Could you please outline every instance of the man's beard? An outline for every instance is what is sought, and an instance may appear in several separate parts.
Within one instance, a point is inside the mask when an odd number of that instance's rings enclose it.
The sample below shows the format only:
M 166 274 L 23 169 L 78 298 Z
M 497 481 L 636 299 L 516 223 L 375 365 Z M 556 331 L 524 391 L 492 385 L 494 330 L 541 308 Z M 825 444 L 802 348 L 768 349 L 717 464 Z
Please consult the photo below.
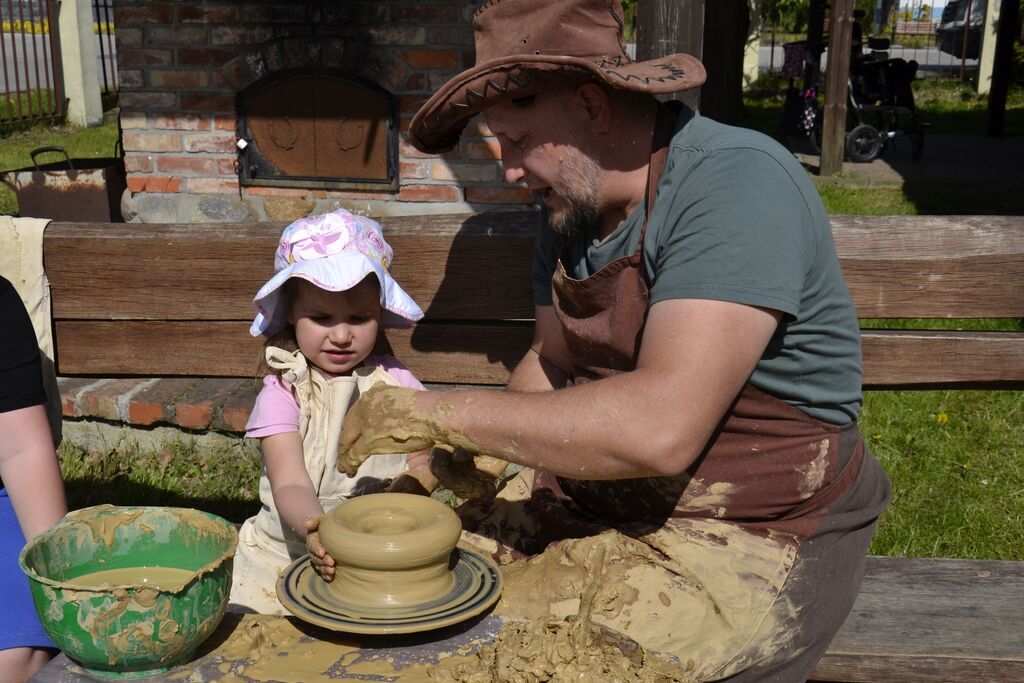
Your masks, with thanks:
M 551 189 L 563 203 L 563 208 L 548 214 L 549 225 L 558 233 L 569 237 L 595 231 L 599 224 L 598 194 L 602 169 L 595 159 L 574 147 L 570 147 L 562 163 L 560 172 Z

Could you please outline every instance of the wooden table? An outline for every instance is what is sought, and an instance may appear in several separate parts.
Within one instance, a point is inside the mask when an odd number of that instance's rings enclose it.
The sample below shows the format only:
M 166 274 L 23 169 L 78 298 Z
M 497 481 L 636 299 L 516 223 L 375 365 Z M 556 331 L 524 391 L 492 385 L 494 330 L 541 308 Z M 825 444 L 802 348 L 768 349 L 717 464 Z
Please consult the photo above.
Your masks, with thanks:
M 91 675 L 62 653 L 30 679 L 34 683 L 108 683 L 113 680 L 152 683 L 195 683 L 229 679 L 234 683 L 262 683 L 269 680 L 314 683 L 342 680 L 379 681 L 427 681 L 424 667 L 465 649 L 472 649 L 492 640 L 502 624 L 501 618 L 490 614 L 449 628 L 417 634 L 385 636 L 362 636 L 338 633 L 310 625 L 292 617 L 227 614 L 218 628 L 202 646 L 193 661 L 163 674 L 137 679 L 114 679 Z M 276 634 L 274 639 L 263 637 L 260 632 Z

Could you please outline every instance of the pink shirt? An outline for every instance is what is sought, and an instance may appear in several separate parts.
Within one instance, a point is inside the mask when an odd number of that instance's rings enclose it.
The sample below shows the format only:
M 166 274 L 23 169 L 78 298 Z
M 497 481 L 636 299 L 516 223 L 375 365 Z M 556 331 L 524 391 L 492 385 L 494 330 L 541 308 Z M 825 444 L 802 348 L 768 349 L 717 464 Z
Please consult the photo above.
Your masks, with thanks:
M 299 427 L 299 406 L 288 383 L 284 382 L 275 374 L 271 373 L 263 378 L 263 387 L 256 398 L 254 406 L 246 426 L 246 437 L 261 438 L 284 432 L 297 432 Z M 395 358 L 389 355 L 367 357 L 364 364 L 379 367 L 396 379 L 401 386 L 421 390 L 426 390 L 410 371 Z

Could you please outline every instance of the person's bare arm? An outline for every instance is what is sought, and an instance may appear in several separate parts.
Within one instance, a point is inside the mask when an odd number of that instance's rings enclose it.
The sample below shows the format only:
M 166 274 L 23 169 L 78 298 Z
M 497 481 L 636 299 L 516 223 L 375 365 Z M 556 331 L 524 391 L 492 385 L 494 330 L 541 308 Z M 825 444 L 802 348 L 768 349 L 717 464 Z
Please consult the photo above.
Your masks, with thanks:
M 413 434 L 413 442 L 452 440 L 462 447 L 572 478 L 604 479 L 676 475 L 686 470 L 704 447 L 721 418 L 750 375 L 780 320 L 779 312 L 733 303 L 705 300 L 669 300 L 653 305 L 649 313 L 636 370 L 563 390 L 531 393 L 521 392 L 457 391 L 410 397 L 380 395 L 362 407 L 368 411 L 393 407 L 410 423 L 422 425 L 422 435 Z M 389 440 L 374 431 L 369 411 L 365 418 L 350 419 L 341 443 L 359 458 L 369 444 Z
M 546 391 L 563 388 L 567 385 L 572 364 L 553 306 L 535 306 L 535 322 L 534 337 L 530 348 L 513 372 L 507 385 L 508 390 L 525 392 Z
M 16 410 L 0 413 L 0 474 L 25 538 L 30 539 L 60 520 L 67 512 L 65 490 L 44 405 L 37 405 Z
M 333 578 L 335 562 L 320 542 L 318 531 L 319 522 L 324 513 L 315 488 L 306 469 L 301 438 L 298 432 L 285 432 L 261 438 L 261 449 L 276 508 L 282 521 L 299 539 L 304 539 L 315 570 L 328 581 Z

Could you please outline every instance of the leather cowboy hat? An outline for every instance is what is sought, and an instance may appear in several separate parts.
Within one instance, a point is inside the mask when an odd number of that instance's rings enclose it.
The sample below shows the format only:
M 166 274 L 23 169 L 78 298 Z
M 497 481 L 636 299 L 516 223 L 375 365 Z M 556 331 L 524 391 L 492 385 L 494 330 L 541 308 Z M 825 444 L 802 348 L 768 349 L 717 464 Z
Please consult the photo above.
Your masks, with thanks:
M 472 116 L 501 99 L 526 97 L 560 86 L 596 79 L 615 88 L 654 94 L 672 93 L 700 86 L 706 79 L 705 69 L 696 57 L 679 53 L 641 62 L 633 61 L 628 55 L 623 35 L 624 18 L 620 0 L 488 0 L 479 7 L 473 17 L 477 64 L 448 81 L 421 107 L 412 120 L 409 133 L 411 143 L 422 152 L 435 153 L 446 151 L 456 144 L 466 124 Z

